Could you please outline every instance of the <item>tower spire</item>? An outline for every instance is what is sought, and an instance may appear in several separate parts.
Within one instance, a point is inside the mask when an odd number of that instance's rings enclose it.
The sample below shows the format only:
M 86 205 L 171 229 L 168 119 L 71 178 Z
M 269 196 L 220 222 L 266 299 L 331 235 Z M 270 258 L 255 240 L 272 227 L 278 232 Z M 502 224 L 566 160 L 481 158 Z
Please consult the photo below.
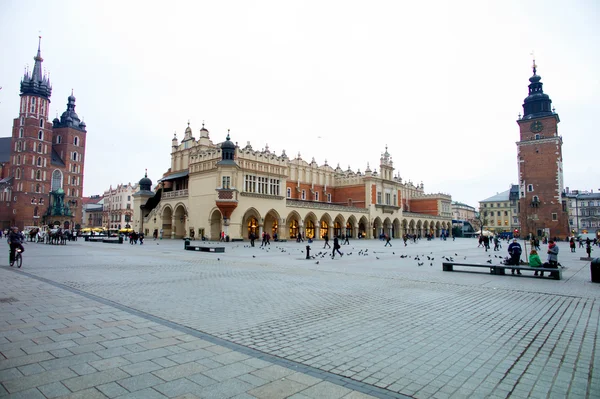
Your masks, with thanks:
M 41 55 L 41 34 L 38 38 L 38 47 L 36 56 L 34 58 L 35 63 L 31 75 L 27 72 L 23 78 L 21 85 L 21 94 L 27 94 L 40 96 L 49 100 L 51 93 L 51 86 L 49 80 L 42 74 L 43 70 L 42 65 L 43 59 Z

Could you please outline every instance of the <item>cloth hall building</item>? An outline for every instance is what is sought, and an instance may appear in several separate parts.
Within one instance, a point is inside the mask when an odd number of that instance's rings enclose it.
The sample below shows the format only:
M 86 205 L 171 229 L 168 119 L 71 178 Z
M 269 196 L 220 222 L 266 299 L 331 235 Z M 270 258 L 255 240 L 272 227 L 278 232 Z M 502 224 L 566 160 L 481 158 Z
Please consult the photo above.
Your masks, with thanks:
M 244 148 L 233 143 L 228 135 L 224 142 L 215 144 L 210 139 L 209 132 L 203 125 L 199 139 L 195 139 L 189 124 L 180 143 L 175 135 L 171 148 L 171 167 L 158 182 L 156 190 L 151 190 L 152 182 L 145 176 L 139 183 L 139 190 L 133 195 L 134 203 L 133 229 L 149 234 L 159 230 L 166 237 L 177 238 L 192 236 L 216 240 L 223 232 L 232 239 L 247 239 L 251 232 L 260 238 L 264 232 L 280 239 L 294 239 L 300 234 L 307 238 L 318 238 L 348 235 L 352 237 L 376 238 L 383 234 L 399 239 L 403 234 L 434 235 L 451 234 L 451 196 L 444 194 L 424 194 L 424 185 L 405 182 L 394 171 L 392 158 L 386 149 L 380 159 L 379 172 L 367 167 L 364 173 L 325 164 L 319 166 L 313 158 L 309 163 L 299 155 L 291 160 L 284 151 L 278 155 L 266 148 L 259 151 L 253 149 L 249 142 Z

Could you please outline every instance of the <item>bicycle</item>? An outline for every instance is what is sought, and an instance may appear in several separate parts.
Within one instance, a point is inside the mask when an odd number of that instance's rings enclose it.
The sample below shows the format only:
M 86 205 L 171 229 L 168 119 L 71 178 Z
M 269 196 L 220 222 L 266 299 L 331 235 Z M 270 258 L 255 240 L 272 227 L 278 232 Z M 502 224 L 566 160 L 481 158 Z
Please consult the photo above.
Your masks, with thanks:
M 10 266 L 13 267 L 16 262 L 16 264 L 17 268 L 21 268 L 22 264 L 22 257 L 21 252 L 23 251 L 19 248 L 18 247 L 15 251 L 14 260 L 13 262 L 10 262 Z

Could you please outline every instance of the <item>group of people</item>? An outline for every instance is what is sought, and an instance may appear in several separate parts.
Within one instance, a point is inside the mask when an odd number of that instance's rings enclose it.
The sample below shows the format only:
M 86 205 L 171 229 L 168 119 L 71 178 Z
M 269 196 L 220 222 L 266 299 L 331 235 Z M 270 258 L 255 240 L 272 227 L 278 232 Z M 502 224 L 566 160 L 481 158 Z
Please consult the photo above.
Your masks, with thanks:
M 144 236 L 143 232 L 136 232 L 134 231 L 129 234 L 129 241 L 131 245 L 136 245 L 138 242 L 139 240 L 140 245 L 143 245 Z
M 532 246 L 528 259 L 530 267 L 553 268 L 558 268 L 558 258 L 559 248 L 553 240 L 548 240 L 547 259 L 545 263 L 543 263 L 538 253 L 539 247 Z M 510 256 L 505 264 L 517 266 L 521 264 L 521 259 L 522 249 L 516 237 L 508 247 L 508 252 Z M 545 272 L 540 270 L 538 275 L 538 271 L 534 271 L 534 276 L 538 276 L 543 277 Z M 520 275 L 522 274 L 519 269 L 512 269 L 510 273 Z
M 597 239 L 593 242 L 589 237 L 585 240 L 578 239 L 579 245 L 580 248 L 584 246 L 584 242 L 585 244 L 585 248 L 587 255 L 588 258 L 591 258 L 592 246 L 593 244 L 594 246 L 597 241 Z M 569 241 L 570 248 L 571 252 L 575 253 L 576 251 L 576 245 L 575 238 L 571 237 Z

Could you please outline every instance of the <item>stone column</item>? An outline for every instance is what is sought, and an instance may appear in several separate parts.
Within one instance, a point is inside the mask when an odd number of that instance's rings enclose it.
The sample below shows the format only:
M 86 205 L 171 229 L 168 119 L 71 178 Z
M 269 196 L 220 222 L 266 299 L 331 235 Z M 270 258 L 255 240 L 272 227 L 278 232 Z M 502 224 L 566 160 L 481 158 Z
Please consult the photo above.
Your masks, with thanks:
M 171 225 L 171 239 L 175 239 L 175 232 L 176 224 L 176 220 L 175 216 L 172 216 Z
M 263 224 L 261 223 L 259 223 L 259 231 L 257 239 L 260 240 L 262 240 L 263 232 Z
M 320 225 L 315 225 L 315 235 L 314 239 L 321 239 L 320 232 Z
M 278 222 L 278 237 L 280 240 L 283 239 L 287 239 L 288 229 L 286 228 L 287 226 L 285 223 L 285 219 L 281 218 Z
M 358 238 L 358 234 L 359 230 L 358 226 L 354 226 L 352 230 L 353 234 L 353 237 L 351 238 Z

